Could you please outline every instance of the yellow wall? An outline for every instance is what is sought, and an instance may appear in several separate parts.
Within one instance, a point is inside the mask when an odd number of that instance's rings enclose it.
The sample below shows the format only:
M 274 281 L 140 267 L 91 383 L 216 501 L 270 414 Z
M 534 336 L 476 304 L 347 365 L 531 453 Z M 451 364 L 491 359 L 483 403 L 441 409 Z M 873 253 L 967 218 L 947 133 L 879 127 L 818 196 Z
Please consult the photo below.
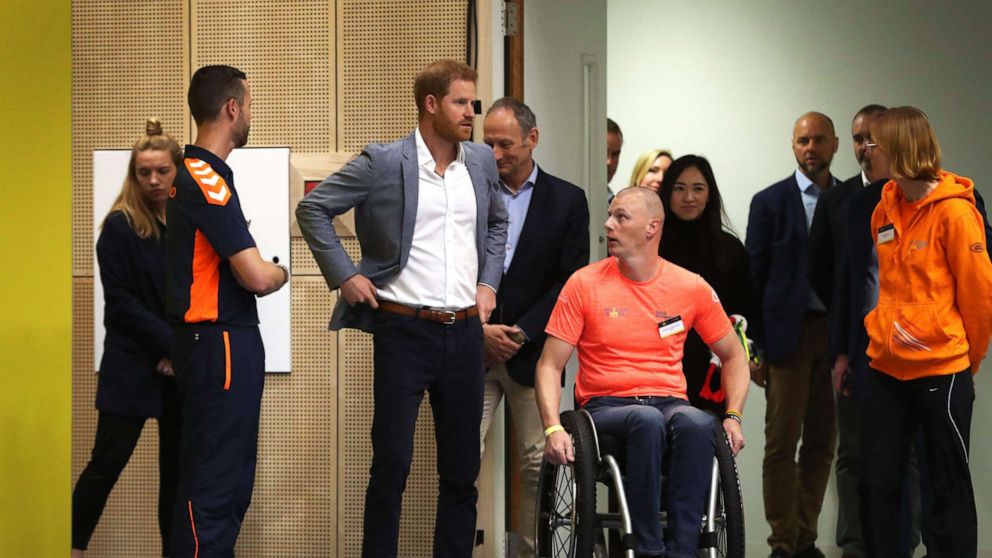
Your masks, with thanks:
M 0 552 L 5 556 L 67 556 L 70 526 L 71 310 L 71 5 L 68 0 L 18 1 L 0 1 L 0 229 L 0 447 Z

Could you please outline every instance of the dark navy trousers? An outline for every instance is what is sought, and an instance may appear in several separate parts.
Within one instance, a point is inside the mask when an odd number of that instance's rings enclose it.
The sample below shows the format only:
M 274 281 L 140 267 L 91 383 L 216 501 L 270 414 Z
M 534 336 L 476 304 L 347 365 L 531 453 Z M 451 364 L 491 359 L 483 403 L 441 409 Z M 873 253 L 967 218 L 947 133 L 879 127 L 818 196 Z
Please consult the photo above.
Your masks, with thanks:
M 373 455 L 365 501 L 362 556 L 368 558 L 397 557 L 402 498 L 411 464 L 416 421 L 424 392 L 428 392 L 434 419 L 439 485 L 434 534 L 434 556 L 440 558 L 467 558 L 471 556 L 475 538 L 477 490 L 474 484 L 480 468 L 480 446 L 479 431 L 482 411 L 484 376 L 483 336 L 478 316 L 447 325 L 418 318 L 378 312 L 374 324 L 374 412 L 371 436 Z
M 255 474 L 260 407 L 264 382 L 264 349 L 258 328 L 195 324 L 174 328 L 173 361 L 178 383 L 183 417 L 180 481 L 174 514 L 172 546 L 173 558 L 229 558 L 234 556 L 234 548 L 243 518 L 250 504 Z

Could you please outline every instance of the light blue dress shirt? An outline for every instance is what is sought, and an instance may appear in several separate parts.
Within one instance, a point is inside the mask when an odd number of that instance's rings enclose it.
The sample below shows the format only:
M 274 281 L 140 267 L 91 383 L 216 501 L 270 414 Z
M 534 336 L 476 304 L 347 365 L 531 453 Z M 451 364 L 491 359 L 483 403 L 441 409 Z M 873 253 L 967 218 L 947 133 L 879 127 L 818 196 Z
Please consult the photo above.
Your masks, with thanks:
M 538 166 L 535 161 L 532 171 L 520 189 L 515 194 L 502 180 L 500 192 L 507 211 L 509 221 L 507 231 L 506 249 L 503 269 L 505 274 L 511 264 L 518 243 L 531 201 L 534 186 L 538 172 Z
M 807 230 L 809 230 L 815 210 L 821 191 L 820 187 L 813 183 L 799 168 L 795 172 L 795 176 L 801 195 L 805 211 L 807 226 Z
M 806 218 L 807 230 L 809 230 L 815 210 L 821 191 L 820 187 L 811 181 L 798 167 L 795 173 L 795 178 L 800 191 Z M 808 310 L 825 311 L 825 306 L 811 287 L 809 295 Z M 831 188 L 835 185 L 836 181 L 831 176 Z

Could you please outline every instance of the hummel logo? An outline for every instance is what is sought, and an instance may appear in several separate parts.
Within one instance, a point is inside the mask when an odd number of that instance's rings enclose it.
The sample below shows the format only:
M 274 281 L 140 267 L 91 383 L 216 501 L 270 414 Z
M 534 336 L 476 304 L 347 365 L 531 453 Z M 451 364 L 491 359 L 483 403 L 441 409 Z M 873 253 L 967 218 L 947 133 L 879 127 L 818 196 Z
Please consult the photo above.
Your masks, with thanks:
M 231 193 L 224 179 L 214 171 L 210 165 L 203 161 L 197 159 L 187 158 L 184 162 L 188 170 L 197 183 L 209 204 L 224 206 L 230 199 Z

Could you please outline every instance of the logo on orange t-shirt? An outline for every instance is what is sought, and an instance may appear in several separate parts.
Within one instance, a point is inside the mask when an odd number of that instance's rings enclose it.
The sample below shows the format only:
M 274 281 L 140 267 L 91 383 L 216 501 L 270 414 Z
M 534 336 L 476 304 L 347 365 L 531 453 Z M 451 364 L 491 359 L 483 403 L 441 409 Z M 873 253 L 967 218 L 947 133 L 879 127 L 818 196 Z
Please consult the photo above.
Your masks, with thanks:
M 618 308 L 614 306 L 604 308 L 604 314 L 610 318 L 616 318 L 624 316 L 627 314 L 628 310 L 627 308 Z

